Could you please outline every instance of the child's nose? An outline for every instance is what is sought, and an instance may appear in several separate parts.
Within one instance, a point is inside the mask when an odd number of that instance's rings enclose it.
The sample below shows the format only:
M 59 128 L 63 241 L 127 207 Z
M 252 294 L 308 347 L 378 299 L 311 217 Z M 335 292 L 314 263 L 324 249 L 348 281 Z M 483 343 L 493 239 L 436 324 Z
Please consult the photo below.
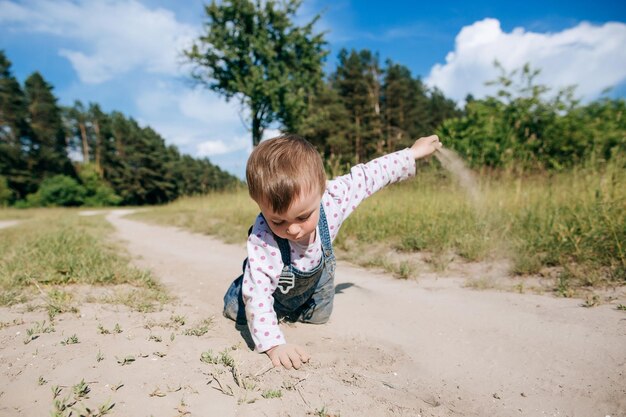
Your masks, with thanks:
M 292 224 L 288 227 L 287 232 L 291 235 L 295 235 L 299 233 L 300 229 L 300 227 L 296 224 Z

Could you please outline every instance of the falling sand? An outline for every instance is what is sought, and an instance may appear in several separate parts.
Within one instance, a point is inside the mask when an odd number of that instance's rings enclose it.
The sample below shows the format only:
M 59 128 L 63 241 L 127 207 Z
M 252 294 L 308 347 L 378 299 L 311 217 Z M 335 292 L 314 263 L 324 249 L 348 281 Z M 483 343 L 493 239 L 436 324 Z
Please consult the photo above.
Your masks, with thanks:
M 459 184 L 468 195 L 475 207 L 479 207 L 481 203 L 482 199 L 481 195 L 475 175 L 465 164 L 463 160 L 453 151 L 445 148 L 441 148 L 434 154 L 445 169 L 451 173 Z

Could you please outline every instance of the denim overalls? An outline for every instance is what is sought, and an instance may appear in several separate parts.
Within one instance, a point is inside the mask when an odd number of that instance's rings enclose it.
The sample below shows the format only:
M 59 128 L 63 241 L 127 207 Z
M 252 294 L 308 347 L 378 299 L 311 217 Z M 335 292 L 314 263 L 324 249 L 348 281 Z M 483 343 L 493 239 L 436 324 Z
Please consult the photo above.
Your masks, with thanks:
M 332 247 L 326 217 L 322 205 L 320 205 L 320 215 L 318 226 L 322 247 L 322 259 L 318 266 L 310 271 L 301 271 L 291 266 L 291 253 L 288 240 L 273 235 L 279 247 L 284 267 L 279 282 L 279 286 L 273 294 L 274 300 L 274 309 L 279 319 L 318 324 L 327 322 L 332 312 L 334 293 L 334 275 L 336 262 Z M 246 324 L 245 308 L 242 293 L 243 274 L 231 284 L 224 297 L 224 315 L 240 324 Z M 293 287 L 289 289 L 287 293 L 283 293 L 281 289 L 289 286 L 281 285 L 286 277 L 288 282 L 293 273 Z M 247 258 L 242 266 L 245 272 Z

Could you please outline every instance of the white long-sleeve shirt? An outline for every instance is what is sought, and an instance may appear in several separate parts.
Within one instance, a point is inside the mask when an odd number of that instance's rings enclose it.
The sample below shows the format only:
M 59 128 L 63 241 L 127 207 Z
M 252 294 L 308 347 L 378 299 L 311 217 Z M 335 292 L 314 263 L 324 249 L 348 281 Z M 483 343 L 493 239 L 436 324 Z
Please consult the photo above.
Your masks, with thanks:
M 277 345 L 286 343 L 284 336 L 278 325 L 277 316 L 273 307 L 273 297 L 283 265 L 281 254 L 273 234 L 263 218 L 260 214 L 256 220 L 247 242 L 248 261 L 244 272 L 242 291 L 248 325 L 257 351 L 263 352 Z M 406 179 L 415 175 L 415 161 L 408 148 L 376 159 L 364 164 L 358 164 L 351 169 L 350 173 L 328 181 L 322 201 L 327 220 L 331 241 L 335 239 L 342 223 L 364 199 L 388 184 Z M 289 241 L 291 253 L 291 262 L 294 267 L 302 271 L 311 270 L 321 262 L 322 250 L 319 229 L 317 229 L 314 242 L 309 245 L 301 245 L 296 242 Z

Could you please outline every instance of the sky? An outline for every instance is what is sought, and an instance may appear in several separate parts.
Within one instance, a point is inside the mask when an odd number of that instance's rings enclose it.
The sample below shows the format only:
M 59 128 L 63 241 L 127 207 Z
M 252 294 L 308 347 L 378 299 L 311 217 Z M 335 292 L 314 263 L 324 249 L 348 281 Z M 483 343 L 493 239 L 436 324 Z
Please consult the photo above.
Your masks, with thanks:
M 229 102 L 193 83 L 180 53 L 201 34 L 205 16 L 202 0 L 0 0 L 0 47 L 12 63 L 13 74 L 22 82 L 36 70 L 51 84 L 61 105 L 70 105 L 76 100 L 98 103 L 106 111 L 119 111 L 160 133 L 168 143 L 195 157 L 203 157 L 243 179 L 247 157 L 251 149 L 251 136 L 242 120 L 246 114 L 236 101 Z M 340 49 L 368 49 L 378 53 L 382 65 L 388 59 L 406 66 L 431 87 L 436 87 L 461 104 L 468 92 L 478 99 L 494 91 L 483 84 L 499 75 L 492 63 L 496 59 L 509 71 L 528 63 L 541 71 L 538 81 L 555 89 L 576 84 L 576 94 L 584 103 L 605 96 L 626 98 L 626 2 L 617 0 L 575 1 L 529 0 L 522 2 L 489 1 L 329 0 L 303 0 L 296 21 L 302 25 L 321 13 L 315 30 L 325 33 L 329 54 L 325 63 L 326 73 L 333 72 Z M 268 129 L 266 138 L 280 133 L 275 129 Z

